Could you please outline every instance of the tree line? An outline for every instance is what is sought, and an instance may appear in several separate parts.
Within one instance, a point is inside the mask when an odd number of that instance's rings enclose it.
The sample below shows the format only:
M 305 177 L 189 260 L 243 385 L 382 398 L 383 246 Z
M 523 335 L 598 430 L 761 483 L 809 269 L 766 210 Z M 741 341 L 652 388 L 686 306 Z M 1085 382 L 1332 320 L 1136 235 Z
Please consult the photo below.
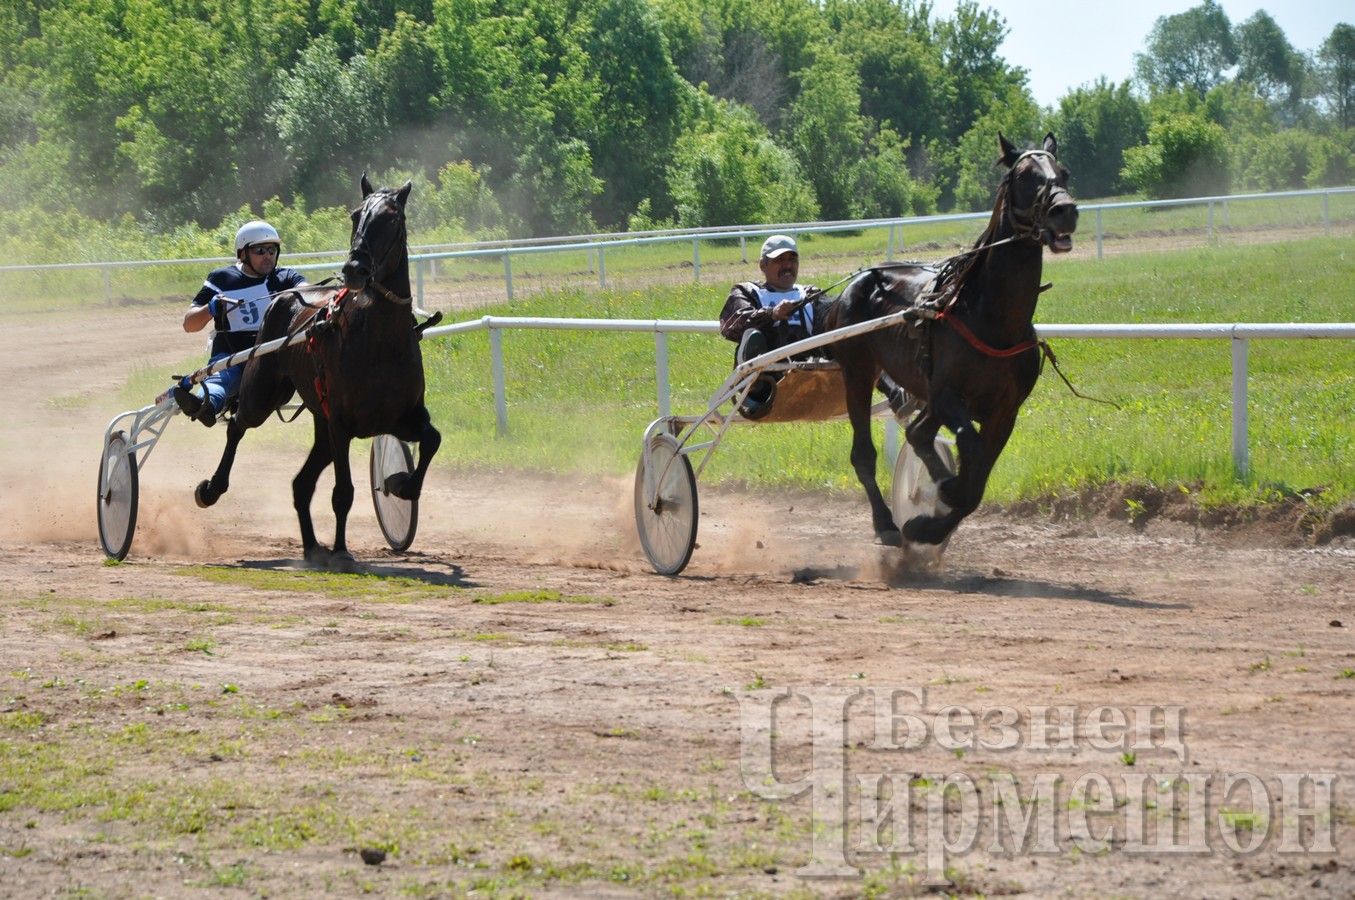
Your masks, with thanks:
M 1083 199 L 1135 192 L 1152 196 L 1349 183 L 1355 164 L 1355 28 L 1342 23 L 1310 54 L 1297 50 L 1264 10 L 1235 25 L 1213 1 L 1159 20 L 1147 38 L 1132 81 L 1078 86 L 1042 110 L 1030 94 L 1026 72 L 999 55 L 1008 25 L 997 13 L 969 0 L 942 18 L 923 0 L 10 0 L 0 11 L 0 204 L 26 221 L 59 213 L 67 231 L 78 221 L 123 222 L 158 235 L 192 227 L 224 230 L 268 197 L 303 215 L 351 202 L 359 171 L 389 183 L 411 176 L 419 190 L 412 224 L 428 236 L 498 236 L 901 215 L 981 208 L 992 201 L 996 132 L 1029 144 L 1053 129 Z

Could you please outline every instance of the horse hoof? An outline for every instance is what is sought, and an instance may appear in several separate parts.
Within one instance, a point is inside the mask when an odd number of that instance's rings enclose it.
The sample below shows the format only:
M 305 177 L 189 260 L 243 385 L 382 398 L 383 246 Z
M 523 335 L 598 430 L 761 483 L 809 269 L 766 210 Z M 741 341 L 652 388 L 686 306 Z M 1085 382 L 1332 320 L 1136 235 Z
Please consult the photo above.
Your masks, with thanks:
M 936 517 L 921 515 L 909 519 L 904 525 L 902 531 L 904 537 L 909 541 L 916 544 L 935 545 L 942 543 L 945 539 L 947 532 Z
M 195 504 L 200 508 L 208 508 L 216 503 L 220 496 L 220 492 L 215 491 L 208 480 L 204 480 L 196 486 L 194 493 Z
M 304 559 L 307 567 L 317 569 L 328 569 L 331 554 L 328 549 L 318 544 L 304 549 Z
M 352 554 L 346 551 L 340 551 L 331 554 L 328 558 L 327 567 L 331 572 L 352 574 L 362 571 Z
M 386 493 L 403 500 L 410 501 L 417 499 L 418 493 L 412 487 L 413 479 L 408 472 L 397 472 L 388 476 L 383 484 L 383 488 Z
M 902 545 L 902 536 L 900 531 L 896 529 L 889 529 L 877 533 L 877 537 L 882 545 L 890 547 L 898 547 Z

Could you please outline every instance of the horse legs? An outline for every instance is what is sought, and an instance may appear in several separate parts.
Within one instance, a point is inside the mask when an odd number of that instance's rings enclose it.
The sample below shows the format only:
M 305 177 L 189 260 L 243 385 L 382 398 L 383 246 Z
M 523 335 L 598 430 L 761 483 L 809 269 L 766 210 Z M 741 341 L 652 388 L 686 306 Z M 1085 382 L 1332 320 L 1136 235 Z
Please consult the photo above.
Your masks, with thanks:
M 346 547 L 346 520 L 353 504 L 354 493 L 349 455 L 351 436 L 346 434 L 337 434 L 331 425 L 330 439 L 333 448 L 334 484 L 332 495 L 332 506 L 336 521 L 335 538 L 329 564 L 330 570 L 347 572 L 356 571 L 356 563 Z
M 229 489 L 229 478 L 239 444 L 247 428 L 237 417 L 230 420 L 227 429 L 227 438 L 225 447 L 217 468 L 210 480 L 201 481 L 194 490 L 195 503 L 201 508 L 211 507 Z
M 866 370 L 848 371 L 845 367 L 843 371 L 848 415 L 853 429 L 853 440 L 850 458 L 855 472 L 865 491 L 871 507 L 873 528 L 880 542 L 891 547 L 901 544 L 901 536 L 878 486 L 876 475 L 877 454 L 870 428 L 870 410 L 874 376 Z
M 905 523 L 903 529 L 904 534 L 909 540 L 921 543 L 940 544 L 958 526 L 959 522 L 977 509 L 985 491 L 988 478 L 997 459 L 1010 436 L 1015 424 L 1015 413 L 985 423 L 976 435 L 972 422 L 966 421 L 956 433 L 960 458 L 958 474 L 938 484 L 938 495 L 950 508 L 949 512 L 940 516 L 917 516 Z
M 433 457 L 440 445 L 441 439 L 440 433 L 432 424 L 426 407 L 420 406 L 409 414 L 410 427 L 406 429 L 404 422 L 400 433 L 395 435 L 399 440 L 417 441 L 419 445 L 418 463 L 413 473 L 398 472 L 388 477 L 384 488 L 401 499 L 412 501 L 419 497 L 426 473 Z
M 294 507 L 298 516 L 303 546 L 304 559 L 309 563 L 317 564 L 327 560 L 327 551 L 317 542 L 310 512 L 310 504 L 320 474 L 333 458 L 328 422 L 317 415 L 313 415 L 314 439 L 312 448 L 292 484 Z

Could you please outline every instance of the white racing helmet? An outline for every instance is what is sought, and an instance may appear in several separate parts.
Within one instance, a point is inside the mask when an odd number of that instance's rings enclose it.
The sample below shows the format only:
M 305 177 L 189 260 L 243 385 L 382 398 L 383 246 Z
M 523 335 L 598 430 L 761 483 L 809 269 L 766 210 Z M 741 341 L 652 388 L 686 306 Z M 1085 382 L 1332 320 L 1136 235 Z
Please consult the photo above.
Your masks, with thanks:
M 260 220 L 255 220 L 246 223 L 238 230 L 235 239 L 235 250 L 237 255 L 251 245 L 265 243 L 272 243 L 280 245 L 280 238 L 276 229 L 267 222 Z

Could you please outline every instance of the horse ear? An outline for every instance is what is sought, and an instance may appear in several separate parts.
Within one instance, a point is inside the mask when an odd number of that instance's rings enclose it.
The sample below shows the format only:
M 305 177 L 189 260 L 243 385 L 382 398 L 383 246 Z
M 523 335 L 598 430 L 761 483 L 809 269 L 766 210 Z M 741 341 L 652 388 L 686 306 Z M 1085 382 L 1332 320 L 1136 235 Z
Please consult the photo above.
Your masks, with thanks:
M 412 189 L 412 180 L 408 180 L 396 193 L 396 199 L 401 207 L 405 206 L 408 198 Z
M 365 172 L 361 175 L 360 184 L 362 192 L 362 196 L 364 199 L 372 193 L 373 193 L 373 189 L 369 181 Z
M 1052 132 L 1048 132 L 1043 139 L 1043 149 L 1057 158 L 1057 140 Z
M 999 134 L 999 141 L 1002 154 L 997 162 L 1010 168 L 1020 156 L 1017 150 L 1000 131 Z

